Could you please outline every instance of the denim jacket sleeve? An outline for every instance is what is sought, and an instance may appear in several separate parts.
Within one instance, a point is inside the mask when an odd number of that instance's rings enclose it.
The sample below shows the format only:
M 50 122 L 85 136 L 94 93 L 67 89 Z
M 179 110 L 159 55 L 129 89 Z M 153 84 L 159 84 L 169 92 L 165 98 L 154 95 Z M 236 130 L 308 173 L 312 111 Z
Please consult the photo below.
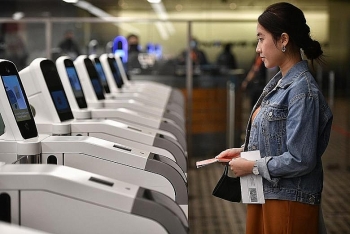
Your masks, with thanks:
M 286 122 L 286 143 L 287 151 L 280 155 L 276 156 L 272 156 L 268 163 L 269 172 L 272 177 L 286 177 L 284 178 L 299 176 L 309 173 L 315 167 L 317 160 L 316 158 L 318 134 L 319 107 L 318 102 L 318 96 L 311 93 L 300 93 L 290 101 L 288 109 L 288 114 Z

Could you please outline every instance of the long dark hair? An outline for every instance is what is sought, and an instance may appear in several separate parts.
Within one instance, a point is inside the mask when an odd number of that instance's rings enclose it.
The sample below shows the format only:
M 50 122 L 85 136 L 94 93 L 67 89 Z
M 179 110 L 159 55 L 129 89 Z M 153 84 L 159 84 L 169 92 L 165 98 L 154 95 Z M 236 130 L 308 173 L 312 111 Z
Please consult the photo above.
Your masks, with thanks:
M 286 33 L 289 35 L 291 46 L 299 49 L 301 48 L 308 59 L 313 63 L 313 60 L 317 60 L 317 62 L 323 63 L 323 52 L 320 43 L 310 37 L 310 27 L 306 24 L 306 20 L 303 13 L 300 9 L 289 3 L 281 2 L 270 5 L 258 18 L 258 23 L 271 33 L 274 40 L 277 41 L 281 37 L 282 33 Z

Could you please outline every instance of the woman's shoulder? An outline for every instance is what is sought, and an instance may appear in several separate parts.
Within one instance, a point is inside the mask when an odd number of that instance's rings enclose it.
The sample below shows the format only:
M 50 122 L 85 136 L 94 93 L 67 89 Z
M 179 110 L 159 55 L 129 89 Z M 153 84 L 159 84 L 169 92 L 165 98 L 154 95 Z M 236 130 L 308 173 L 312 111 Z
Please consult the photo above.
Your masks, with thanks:
M 307 90 L 312 86 L 317 86 L 317 84 L 315 80 L 313 75 L 309 69 L 307 61 L 301 61 L 293 66 L 290 70 L 285 78 L 286 78 L 287 82 L 291 84 L 293 86 L 300 86 L 300 88 L 303 88 Z
M 313 75 L 310 70 L 306 70 L 302 72 L 299 75 L 294 78 L 294 82 L 293 83 L 298 86 L 304 87 L 305 90 L 308 90 L 312 88 L 318 90 L 318 85 Z
M 325 99 L 322 93 L 322 90 L 320 90 L 319 86 L 310 71 L 306 71 L 297 76 L 288 88 L 289 92 L 288 91 L 289 95 L 290 103 L 294 103 L 298 100 L 302 100 L 306 98 L 311 101 L 312 100 L 316 101 L 317 103 L 320 102 L 325 102 Z

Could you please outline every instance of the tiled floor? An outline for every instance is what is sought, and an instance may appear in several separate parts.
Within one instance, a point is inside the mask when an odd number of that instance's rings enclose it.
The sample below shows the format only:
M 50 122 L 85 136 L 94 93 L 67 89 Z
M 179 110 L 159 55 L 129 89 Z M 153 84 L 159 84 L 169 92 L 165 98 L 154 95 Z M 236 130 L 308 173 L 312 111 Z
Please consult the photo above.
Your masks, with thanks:
M 330 142 L 323 158 L 325 175 L 322 207 L 328 234 L 345 234 L 350 233 L 350 151 L 350 120 L 349 115 L 350 101 L 345 99 L 336 99 L 333 109 L 334 119 Z M 213 197 L 211 193 L 221 175 L 224 167 L 220 165 L 212 165 L 198 169 L 194 167 L 196 161 L 202 159 L 198 155 L 190 159 L 190 166 L 188 175 L 189 181 L 189 222 L 191 234 L 216 234 L 220 233 L 241 234 L 245 232 L 245 204 L 232 203 Z

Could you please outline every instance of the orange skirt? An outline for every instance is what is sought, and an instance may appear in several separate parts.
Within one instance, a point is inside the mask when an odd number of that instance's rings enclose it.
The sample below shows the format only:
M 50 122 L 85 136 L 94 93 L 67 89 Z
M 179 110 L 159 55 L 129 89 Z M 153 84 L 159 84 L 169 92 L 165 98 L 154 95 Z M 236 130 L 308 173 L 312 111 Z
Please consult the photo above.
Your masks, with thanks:
M 319 205 L 311 205 L 293 201 L 275 200 L 270 200 L 266 199 L 264 204 L 248 204 L 247 207 L 246 234 L 318 234 L 319 209 Z

